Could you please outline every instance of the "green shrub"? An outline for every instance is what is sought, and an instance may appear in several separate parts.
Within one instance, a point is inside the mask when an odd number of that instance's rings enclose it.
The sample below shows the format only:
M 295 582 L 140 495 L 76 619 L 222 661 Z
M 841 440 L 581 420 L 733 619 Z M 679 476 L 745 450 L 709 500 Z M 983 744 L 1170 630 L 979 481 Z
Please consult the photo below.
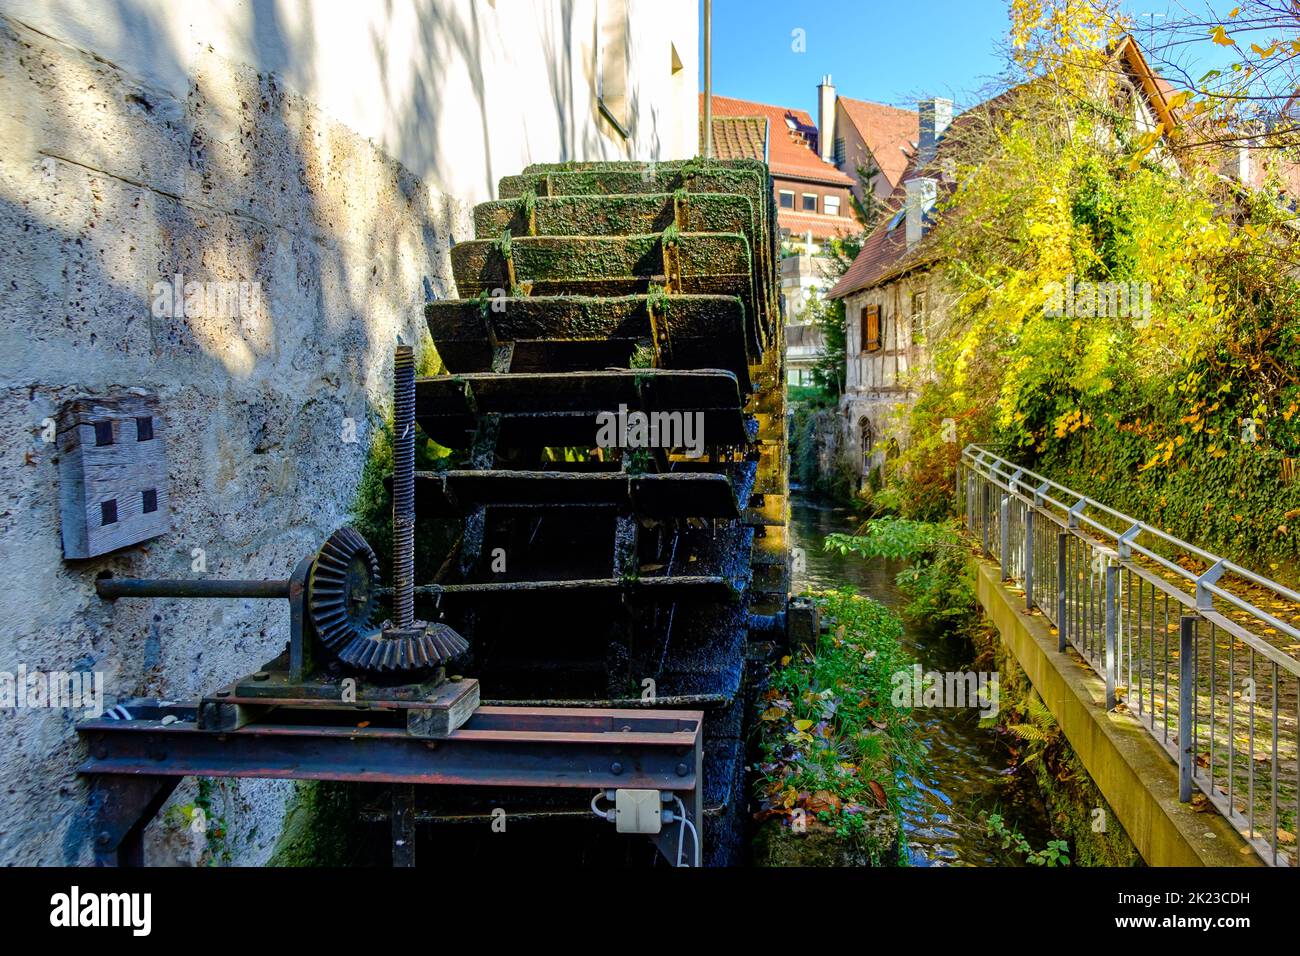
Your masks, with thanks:
M 795 649 L 773 673 L 763 698 L 760 718 L 759 819 L 794 818 L 797 812 L 845 837 L 859 837 L 866 829 L 866 815 L 884 809 L 899 814 L 899 788 L 908 775 L 900 772 L 918 758 L 910 711 L 891 703 L 892 675 L 911 666 L 912 660 L 902 647 L 903 626 L 897 615 L 879 603 L 846 590 L 814 594 L 827 629 L 820 633 L 815 647 Z
M 897 574 L 897 583 L 909 600 L 903 612 L 910 618 L 927 625 L 965 630 L 978 616 L 972 573 L 968 565 L 968 550 L 955 521 L 929 522 L 886 516 L 870 520 L 854 535 L 836 533 L 826 536 L 824 547 L 846 555 L 852 553 L 868 558 L 879 558 L 908 561 L 908 565 Z

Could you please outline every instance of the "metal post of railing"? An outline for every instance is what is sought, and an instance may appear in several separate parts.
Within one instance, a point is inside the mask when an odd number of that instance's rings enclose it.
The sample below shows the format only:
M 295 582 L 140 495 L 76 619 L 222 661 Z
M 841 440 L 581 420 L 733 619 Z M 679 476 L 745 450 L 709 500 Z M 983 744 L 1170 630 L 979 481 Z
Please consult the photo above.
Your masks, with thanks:
M 1105 638 L 1104 665 L 1106 708 L 1108 712 L 1116 707 L 1116 696 L 1118 657 L 1117 652 L 1118 610 L 1117 604 L 1118 566 L 1110 557 L 1102 555 L 1105 562 Z
M 1025 610 L 1032 610 L 1034 603 L 1033 589 L 1034 585 L 1033 575 L 1034 571 L 1034 511 L 1032 507 L 1026 505 L 1025 514 L 1024 566 Z
M 1010 499 L 1009 495 L 1003 495 L 1000 500 L 999 511 L 1000 537 L 999 548 L 999 558 L 1001 578 L 1005 581 L 1010 575 L 1011 570 L 1009 560 L 1009 505 Z
M 1058 650 L 1063 653 L 1067 647 L 1067 558 L 1068 532 L 1062 531 L 1057 534 L 1057 612 Z
M 974 531 L 975 515 L 975 488 L 976 482 L 974 470 L 967 468 L 967 475 L 966 509 L 967 515 L 967 526 L 969 530 Z
M 1295 743 L 1295 704 L 1278 704 L 1300 678 L 1300 659 L 1266 634 L 1300 642 L 1300 627 L 1263 609 L 1251 586 L 1271 592 L 1270 608 L 1300 607 L 1298 593 L 972 445 L 963 452 L 965 507 L 972 539 L 987 559 L 997 558 L 1004 579 L 1024 583 L 1026 606 L 1049 613 L 1054 606 L 1060 653 L 1074 646 L 1104 683 L 1107 710 L 1117 707 L 1120 690 L 1138 682 L 1128 693 L 1147 731 L 1172 749 L 1179 772 L 1179 800 L 1186 804 L 1199 786 L 1239 829 L 1255 834 L 1260 813 L 1280 814 L 1280 777 L 1300 789 L 1300 777 L 1281 769 L 1280 754 Z M 1255 677 L 1260 654 L 1273 669 L 1272 714 L 1265 695 L 1262 714 L 1254 698 L 1229 692 L 1222 718 L 1216 710 L 1218 670 L 1223 665 L 1234 684 L 1246 670 Z M 1295 866 L 1294 846 L 1281 851 L 1275 837 L 1252 840 L 1265 863 Z M 1191 573 L 1167 553 L 1170 549 L 1193 556 L 1206 570 Z M 1208 620 L 1207 667 L 1200 668 L 1199 621 Z M 1043 599 L 1052 588 L 1051 531 L 1057 532 L 1054 605 Z M 1200 736 L 1206 736 L 1209 772 L 1197 773 Z M 1200 713 L 1198 678 L 1206 681 L 1209 718 Z M 1215 772 L 1216 748 L 1226 747 L 1223 770 Z M 1033 538 L 1042 525 L 1044 554 Z M 1180 622 L 1176 638 L 1169 629 L 1171 617 Z M 1216 652 L 1221 646 L 1227 660 L 1216 665 Z M 1290 724 L 1278 714 L 1280 705 L 1288 711 Z M 992 521 L 1001 519 L 996 541 Z M 1222 628 L 1227 644 L 1215 637 Z
M 1192 780 L 1195 755 L 1195 742 L 1193 738 L 1193 711 L 1195 696 L 1194 669 L 1194 640 L 1197 617 L 1185 614 L 1180 621 L 1179 700 L 1179 744 L 1178 757 L 1179 779 L 1179 801 L 1185 803 L 1190 802 L 1192 795 Z
M 983 483 L 982 498 L 982 544 L 983 554 L 987 555 L 991 552 L 989 548 L 990 520 L 992 492 L 992 483 L 986 478 Z

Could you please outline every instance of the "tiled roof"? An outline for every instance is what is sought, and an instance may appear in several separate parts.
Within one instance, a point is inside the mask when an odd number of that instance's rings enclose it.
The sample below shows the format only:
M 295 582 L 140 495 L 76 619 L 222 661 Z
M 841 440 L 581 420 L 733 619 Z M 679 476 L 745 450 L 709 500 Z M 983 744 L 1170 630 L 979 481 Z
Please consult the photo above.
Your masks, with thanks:
M 916 111 L 897 108 L 871 102 L 851 99 L 842 96 L 837 99 L 849 119 L 855 126 L 891 188 L 898 186 L 907 167 L 910 156 L 914 153 L 913 145 L 919 137 L 919 116 Z
M 714 157 L 721 159 L 755 159 L 766 162 L 767 155 L 768 121 L 762 117 L 719 116 L 715 115 L 712 120 Z M 703 118 L 701 113 L 701 143 L 703 135 Z
M 939 179 L 937 203 L 953 193 L 956 185 L 944 176 L 940 168 L 942 164 L 937 160 L 922 169 L 917 169 L 917 159 L 914 155 L 909 158 L 897 185 L 886 200 L 881 222 L 867 238 L 854 262 L 827 295 L 831 298 L 841 298 L 851 293 L 874 285 L 899 273 L 928 264 L 929 243 L 925 237 L 911 249 L 906 248 L 905 223 L 901 217 L 891 231 L 888 226 L 905 206 L 906 198 L 905 181 L 918 175 L 927 175 Z M 975 124 L 979 116 L 990 122 L 999 122 L 998 117 L 1010 114 L 1015 108 L 1018 96 L 1025 87 L 1021 85 L 1002 92 L 955 117 L 942 138 L 938 148 L 941 156 L 945 150 L 945 145 L 960 141 L 964 130 Z
M 906 247 L 906 226 L 903 218 L 899 218 L 892 229 L 888 228 L 905 204 L 906 190 L 901 183 L 886 201 L 882 221 L 865 240 L 859 253 L 849 268 L 827 294 L 828 298 L 837 299 L 876 284 L 885 277 L 901 269 L 924 261 L 921 251 L 925 244 L 920 242 L 910 250 Z
M 762 117 L 768 121 L 768 163 L 773 175 L 804 179 L 847 187 L 851 187 L 855 181 L 831 164 L 824 162 L 816 152 L 817 130 L 809 114 L 803 111 L 715 95 L 712 99 L 714 121 L 719 117 Z M 701 112 L 703 109 L 703 97 L 701 93 Z
M 831 298 L 842 298 L 853 292 L 870 287 L 908 270 L 928 265 L 930 244 L 925 237 L 911 249 L 906 248 L 905 222 L 900 218 L 892 231 L 888 227 L 906 201 L 905 180 L 919 173 L 939 177 L 940 199 L 951 194 L 956 186 L 936 172 L 937 162 L 920 172 L 916 168 L 916 160 L 913 156 L 907 163 L 894 190 L 886 201 L 882 222 L 867 238 L 854 262 L 827 295 Z M 1030 88 L 1026 83 L 1004 91 L 954 118 L 939 145 L 940 155 L 944 152 L 944 144 L 961 138 L 963 130 L 981 115 L 996 123 L 1015 112 L 1020 93 Z M 1130 67 L 1142 82 L 1155 111 L 1168 118 L 1167 100 L 1174 86 L 1151 71 L 1135 42 L 1126 37 L 1111 53 Z M 1296 182 L 1300 186 L 1300 173 L 1296 173 Z
M 858 222 L 846 208 L 846 215 L 837 216 L 778 209 L 778 227 L 790 229 L 795 236 L 802 236 L 811 229 L 814 239 L 827 239 L 853 234 L 859 230 Z

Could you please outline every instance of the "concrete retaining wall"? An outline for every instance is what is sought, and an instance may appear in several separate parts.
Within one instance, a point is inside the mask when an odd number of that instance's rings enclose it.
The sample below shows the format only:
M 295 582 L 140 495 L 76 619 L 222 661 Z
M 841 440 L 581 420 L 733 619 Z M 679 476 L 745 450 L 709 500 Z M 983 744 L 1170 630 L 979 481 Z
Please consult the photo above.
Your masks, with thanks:
M 981 605 L 1059 723 L 1061 730 L 1149 866 L 1255 866 L 1264 864 L 1230 824 L 1216 812 L 1196 812 L 1178 801 L 1178 777 L 1175 763 L 1132 715 L 1106 712 L 1104 681 L 1071 649 L 1059 653 L 1055 633 L 1041 612 L 1025 612 L 1023 592 L 1013 592 L 1002 585 L 999 568 L 992 562 L 974 559 L 977 593 Z

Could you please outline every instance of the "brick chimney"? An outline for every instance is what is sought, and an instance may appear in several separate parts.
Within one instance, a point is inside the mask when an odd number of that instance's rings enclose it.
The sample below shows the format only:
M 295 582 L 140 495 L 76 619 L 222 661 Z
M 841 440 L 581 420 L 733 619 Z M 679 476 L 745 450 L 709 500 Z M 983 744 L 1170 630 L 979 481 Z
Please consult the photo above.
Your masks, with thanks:
M 834 164 L 835 121 L 836 94 L 831 75 L 823 75 L 822 81 L 818 87 L 818 150 L 821 160 Z
M 906 245 L 910 250 L 924 235 L 924 219 L 933 209 L 937 196 L 937 180 L 933 178 L 919 177 L 906 181 L 905 230 Z
M 919 101 L 918 108 L 919 116 L 918 167 L 922 168 L 930 163 L 934 158 L 938 143 L 951 123 L 953 116 L 953 100 L 944 98 L 932 98 Z

